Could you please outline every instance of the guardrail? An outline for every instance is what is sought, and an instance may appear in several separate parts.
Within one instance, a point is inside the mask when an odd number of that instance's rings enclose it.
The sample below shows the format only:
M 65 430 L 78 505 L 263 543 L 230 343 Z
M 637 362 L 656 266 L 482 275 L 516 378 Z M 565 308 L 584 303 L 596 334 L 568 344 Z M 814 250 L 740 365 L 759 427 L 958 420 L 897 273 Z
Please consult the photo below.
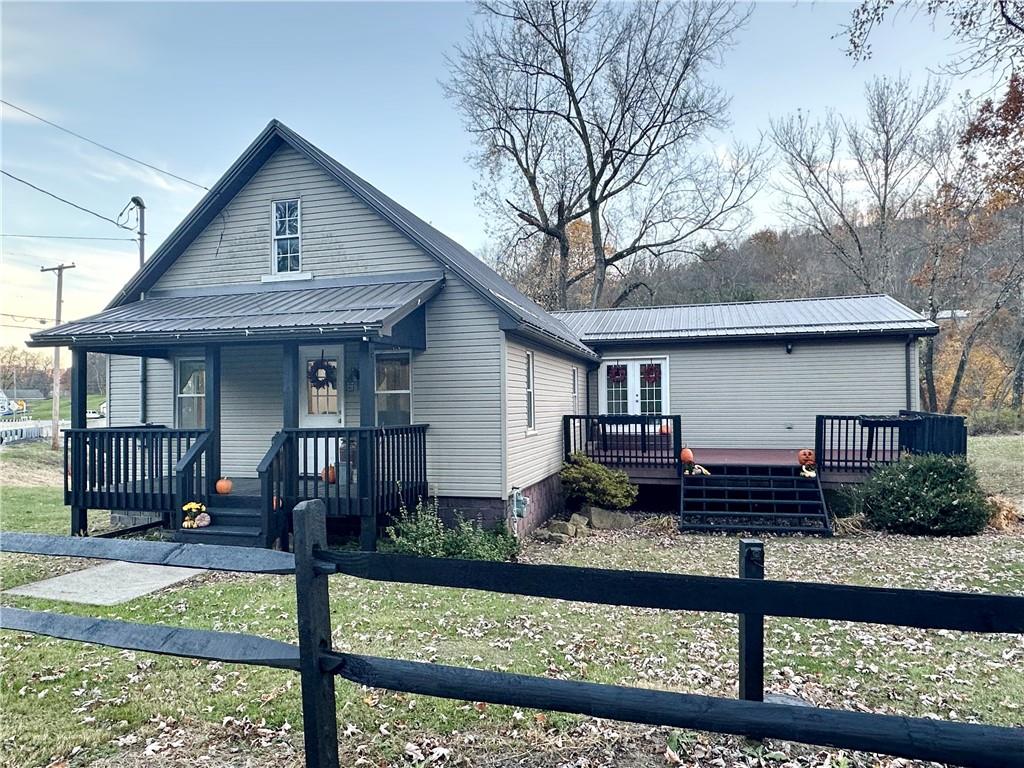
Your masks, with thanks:
M 651 416 L 604 415 L 563 415 L 563 457 L 567 460 L 574 454 L 581 454 L 599 463 L 611 466 L 636 467 L 675 467 L 681 470 L 679 456 L 681 448 L 681 415 Z
M 815 450 L 818 467 L 826 471 L 866 473 L 877 467 L 897 462 L 904 453 L 959 455 L 967 455 L 967 433 L 964 416 L 902 410 L 897 415 L 816 415 L 815 438 Z
M 370 552 L 331 551 L 326 548 L 326 508 L 319 499 L 298 504 L 294 511 L 295 553 L 237 547 L 63 537 L 32 534 L 3 534 L 0 551 L 116 560 L 250 573 L 295 574 L 299 646 L 250 635 L 130 623 L 10 608 L 0 612 L 0 628 L 159 654 L 283 668 L 300 672 L 307 767 L 339 767 L 334 679 L 336 675 L 363 685 L 439 697 L 552 710 L 641 723 L 741 735 L 757 739 L 773 738 L 983 768 L 1019 767 L 1024 748 L 1024 729 L 798 706 L 763 702 L 763 621 L 764 615 L 874 623 L 971 632 L 1024 634 L 1024 597 L 763 580 L 763 544 L 749 540 L 740 542 L 740 579 L 560 566 L 430 559 Z M 551 679 L 340 652 L 332 648 L 328 577 L 335 572 L 370 580 L 468 589 L 609 605 L 739 614 L 740 701 L 701 695 Z

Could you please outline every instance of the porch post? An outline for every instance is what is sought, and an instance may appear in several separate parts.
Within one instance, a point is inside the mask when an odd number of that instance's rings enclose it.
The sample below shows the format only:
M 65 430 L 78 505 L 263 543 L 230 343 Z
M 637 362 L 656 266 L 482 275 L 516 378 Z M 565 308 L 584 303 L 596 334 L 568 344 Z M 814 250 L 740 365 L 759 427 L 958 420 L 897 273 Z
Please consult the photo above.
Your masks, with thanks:
M 220 368 L 221 354 L 221 346 L 213 345 L 207 345 L 205 349 L 205 402 L 204 423 L 207 429 L 213 432 L 212 440 L 207 457 L 207 494 L 214 495 L 216 482 L 221 476 L 220 458 L 221 454 L 220 447 L 221 435 L 220 424 L 221 402 L 221 372 Z
M 377 500 L 375 454 L 376 439 L 372 431 L 364 430 L 359 441 L 358 470 L 361 504 L 360 546 L 362 550 L 370 551 L 375 550 L 377 533 L 376 504 Z M 374 344 L 365 339 L 360 343 L 358 360 L 359 376 L 360 427 L 376 427 L 376 406 Z
M 86 429 L 87 391 L 87 350 L 73 348 L 71 352 L 72 359 L 70 396 L 71 400 L 71 429 Z M 88 527 L 88 508 L 73 505 L 71 509 L 71 535 L 87 535 Z M 87 480 L 84 476 L 86 465 L 84 456 L 80 450 L 73 452 L 71 466 L 73 487 L 80 490 Z M 73 446 L 85 447 L 86 440 L 72 441 Z M 84 498 L 84 494 L 75 493 L 80 498 Z
M 299 411 L 299 358 L 298 343 L 286 341 L 282 346 L 282 429 L 294 429 L 298 427 Z M 295 499 L 298 492 L 298 456 L 295 449 L 297 444 L 294 440 L 284 445 L 285 471 L 283 492 L 286 499 Z M 285 526 L 290 525 L 290 521 L 285 520 Z

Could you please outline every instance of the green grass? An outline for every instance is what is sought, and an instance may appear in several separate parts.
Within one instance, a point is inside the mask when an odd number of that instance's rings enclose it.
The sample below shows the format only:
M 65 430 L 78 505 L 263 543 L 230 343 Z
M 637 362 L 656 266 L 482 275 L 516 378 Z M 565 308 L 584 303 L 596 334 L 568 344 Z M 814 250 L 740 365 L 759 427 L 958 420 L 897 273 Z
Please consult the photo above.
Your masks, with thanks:
M 44 400 L 26 402 L 28 415 L 30 419 L 46 420 L 52 418 L 52 397 Z M 87 409 L 98 410 L 100 404 L 108 398 L 105 394 L 89 394 L 87 398 Z M 60 401 L 60 419 L 70 419 L 71 399 L 62 397 Z
M 716 614 L 670 613 L 365 581 L 336 575 L 330 582 L 334 645 L 341 650 L 570 679 L 649 687 L 735 697 L 737 619 Z M 7 631 L 0 640 L 0 766 L 45 765 L 55 758 L 76 767 L 106 756 L 119 765 L 160 733 L 158 723 L 177 721 L 185 730 L 250 755 L 256 735 L 241 739 L 226 718 L 264 722 L 268 732 L 292 745 L 301 722 L 298 679 L 286 672 L 126 652 Z M 859 624 L 769 618 L 766 622 L 766 689 L 799 694 L 817 705 L 1024 726 L 1024 675 L 1020 675 L 1021 640 L 1003 635 L 968 635 Z M 486 765 L 514 753 L 532 765 L 570 763 L 582 755 L 592 762 L 659 765 L 671 732 L 609 723 L 611 738 L 582 718 L 528 712 L 365 689 L 338 681 L 338 709 L 343 763 L 400 764 L 408 744 L 443 746 L 455 758 Z M 1018 533 L 945 540 L 875 534 L 843 538 L 767 538 L 767 578 L 888 586 L 1024 594 L 1024 536 Z M 185 584 L 117 606 L 96 607 L 3 596 L 3 604 L 122 620 L 249 633 L 296 642 L 293 578 L 203 574 Z M 649 528 L 591 536 L 560 547 L 528 544 L 524 561 L 732 576 L 736 569 L 736 538 L 661 533 Z M 56 488 L 3 488 L 0 494 L 0 525 L 3 529 L 63 533 L 68 519 Z M 6 586 L 81 565 L 67 560 L 0 555 L 0 572 Z M 874 765 L 873 758 L 787 745 L 797 766 L 821 765 L 826 753 L 834 764 Z M 747 764 L 739 740 L 700 734 L 685 739 L 728 750 L 726 764 Z M 1012 459 L 1013 445 L 972 442 L 972 452 Z M 205 747 L 180 764 L 195 764 Z
M 1024 505 L 1024 435 L 994 435 L 974 436 L 968 437 L 968 457 L 976 468 L 983 484 L 990 493 L 1002 494 L 1016 500 L 1019 505 Z

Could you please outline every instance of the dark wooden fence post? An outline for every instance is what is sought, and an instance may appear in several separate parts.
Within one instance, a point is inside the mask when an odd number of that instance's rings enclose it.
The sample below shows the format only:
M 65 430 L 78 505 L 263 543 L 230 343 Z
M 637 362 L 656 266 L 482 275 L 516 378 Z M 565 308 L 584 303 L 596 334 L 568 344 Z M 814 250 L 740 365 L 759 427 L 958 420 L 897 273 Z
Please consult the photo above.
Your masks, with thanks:
M 739 616 L 739 698 L 750 701 L 764 701 L 764 614 L 742 613 Z M 758 539 L 741 539 L 739 545 L 739 577 L 746 579 L 764 579 L 764 544 Z
M 304 737 L 307 768 L 339 768 L 334 674 L 322 671 L 320 664 L 322 653 L 331 651 L 331 626 L 329 604 L 328 577 L 316 569 L 314 554 L 316 548 L 326 548 L 326 506 L 320 499 L 300 502 L 293 511 L 296 590 Z

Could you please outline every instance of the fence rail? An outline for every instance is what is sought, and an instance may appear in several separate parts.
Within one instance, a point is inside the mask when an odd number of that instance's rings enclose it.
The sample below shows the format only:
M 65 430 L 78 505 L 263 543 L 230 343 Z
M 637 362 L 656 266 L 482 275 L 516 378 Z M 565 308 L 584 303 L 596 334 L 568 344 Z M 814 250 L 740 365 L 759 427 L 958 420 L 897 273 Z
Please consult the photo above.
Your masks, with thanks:
M 1018 765 L 1024 746 L 1023 729 L 763 703 L 763 617 L 767 615 L 868 622 L 964 631 L 1024 633 L 1024 597 L 768 581 L 763 580 L 763 544 L 748 540 L 740 542 L 740 579 L 553 566 L 425 559 L 377 553 L 326 550 L 326 508 L 322 501 L 307 501 L 294 508 L 295 554 L 219 546 L 65 538 L 32 534 L 4 534 L 0 539 L 2 551 L 100 558 L 261 573 L 295 573 L 299 645 L 246 635 L 156 626 L 5 608 L 0 617 L 0 627 L 148 652 L 298 670 L 301 675 L 306 762 L 311 768 L 338 767 L 335 675 L 374 687 L 441 697 L 554 710 L 622 720 L 885 753 L 903 757 L 989 768 Z M 383 581 L 488 590 L 502 593 L 650 608 L 738 613 L 740 617 L 740 700 L 534 677 L 336 652 L 332 647 L 327 577 L 334 572 Z
M 681 448 L 681 416 L 564 415 L 563 420 L 563 452 L 565 460 L 578 453 L 605 465 L 631 467 L 680 467 L 679 456 Z
M 949 455 L 965 455 L 967 434 L 964 417 L 904 410 L 895 415 L 816 415 L 815 448 L 818 466 L 825 471 L 858 473 L 868 472 L 877 467 L 897 462 L 904 453 L 935 453 Z

